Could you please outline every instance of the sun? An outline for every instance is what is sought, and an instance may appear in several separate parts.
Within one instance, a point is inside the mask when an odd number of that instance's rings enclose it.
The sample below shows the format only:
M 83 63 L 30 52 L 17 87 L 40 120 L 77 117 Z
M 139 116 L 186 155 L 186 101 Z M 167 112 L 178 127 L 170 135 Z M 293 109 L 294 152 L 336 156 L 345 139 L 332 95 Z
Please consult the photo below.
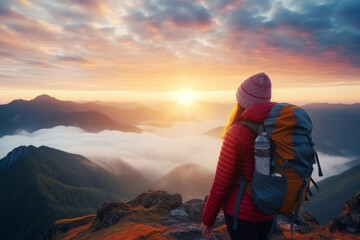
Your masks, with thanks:
M 194 91 L 190 90 L 179 90 L 176 97 L 179 103 L 183 105 L 189 105 L 193 103 L 195 101 L 196 97 L 196 93 Z

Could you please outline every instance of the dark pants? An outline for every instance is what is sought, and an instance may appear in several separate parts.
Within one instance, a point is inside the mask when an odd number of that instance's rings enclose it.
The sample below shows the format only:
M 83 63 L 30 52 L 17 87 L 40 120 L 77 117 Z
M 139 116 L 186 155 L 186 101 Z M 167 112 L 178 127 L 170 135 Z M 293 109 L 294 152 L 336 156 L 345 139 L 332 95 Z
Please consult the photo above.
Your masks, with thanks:
M 262 222 L 255 223 L 242 220 L 238 219 L 237 224 L 237 230 L 236 232 L 233 228 L 233 216 L 229 215 L 225 213 L 225 217 L 227 228 L 231 237 L 232 240 L 265 240 L 267 239 L 267 235 L 269 232 L 271 228 L 273 221 L 273 220 Z

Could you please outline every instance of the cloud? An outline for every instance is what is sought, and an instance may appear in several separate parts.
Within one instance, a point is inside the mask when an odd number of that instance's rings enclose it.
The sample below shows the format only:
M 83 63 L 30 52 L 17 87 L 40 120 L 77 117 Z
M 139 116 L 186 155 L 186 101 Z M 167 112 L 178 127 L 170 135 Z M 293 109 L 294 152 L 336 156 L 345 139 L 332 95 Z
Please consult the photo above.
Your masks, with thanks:
M 336 156 L 330 155 L 320 152 L 318 152 L 320 161 L 320 164 L 324 175 L 321 177 L 318 176 L 318 166 L 314 164 L 314 170 L 312 176 L 313 179 L 317 182 L 331 176 L 339 174 L 351 168 L 353 164 L 348 164 L 346 163 L 350 163 L 356 159 L 340 156 Z
M 76 56 L 56 56 L 56 59 L 62 62 L 66 62 L 75 63 L 86 65 L 92 64 L 94 63 L 89 60 L 82 57 Z
M 57 2 L 59 3 L 67 6 L 78 7 L 85 11 L 92 11 L 90 12 L 95 13 L 102 14 L 108 12 L 107 2 L 109 2 L 107 0 L 103 1 L 93 0 L 61 0 Z
M 250 1 L 245 1 L 246 8 L 235 9 L 229 13 L 229 17 L 226 18 L 226 22 L 232 31 L 228 34 L 236 36 L 238 32 L 252 36 L 258 36 L 258 38 L 251 38 L 255 41 L 253 47 L 266 47 L 270 46 L 292 53 L 307 56 L 321 55 L 327 52 L 335 52 L 338 56 L 337 58 L 339 62 L 347 60 L 355 67 L 360 65 L 359 56 L 360 50 L 359 46 L 360 28 L 359 24 L 360 18 L 358 14 L 351 14 L 360 10 L 360 4 L 355 1 L 339 2 L 326 2 L 319 3 L 312 1 L 301 1 L 301 4 L 293 2 L 288 3 L 292 8 L 288 7 L 285 0 L 274 4 L 266 11 Z
M 124 17 L 125 22 L 128 24 L 128 30 L 140 36 L 146 40 L 146 38 L 150 38 L 156 40 L 162 39 L 166 41 L 182 40 L 191 38 L 201 33 L 209 31 L 213 27 L 215 26 L 211 12 L 205 7 L 197 2 L 191 3 L 187 1 L 176 0 L 172 1 L 157 0 L 155 1 L 144 1 L 143 4 L 144 8 L 140 10 L 129 10 L 130 14 Z
M 13 149 L 21 145 L 33 145 L 37 147 L 43 145 L 55 148 L 72 153 L 81 154 L 104 166 L 104 161 L 111 163 L 116 163 L 117 159 L 123 161 L 133 167 L 145 176 L 153 181 L 168 173 L 176 167 L 181 165 L 190 163 L 199 165 L 211 172 L 215 172 L 221 144 L 221 140 L 213 137 L 201 134 L 219 125 L 219 121 L 206 121 L 208 122 L 179 123 L 170 128 L 155 128 L 151 129 L 152 132 L 146 131 L 140 134 L 130 133 L 126 133 L 115 131 L 105 131 L 98 133 L 88 133 L 78 128 L 61 126 L 50 129 L 43 129 L 32 133 L 20 132 L 16 135 L 0 137 L 0 159 Z M 349 158 L 340 156 L 332 156 L 321 153 L 319 153 L 322 168 L 324 175 L 320 180 L 333 175 L 338 174 L 350 168 L 350 165 L 346 164 L 354 160 Z M 316 166 L 313 175 L 314 180 L 318 180 Z
M 115 131 L 105 131 L 98 133 L 88 133 L 73 127 L 63 127 L 61 126 L 50 129 L 44 129 L 31 133 L 22 132 L 16 135 L 10 136 L 5 136 L 0 139 L 0 158 L 4 157 L 12 149 L 20 145 L 30 145 L 39 146 L 44 145 L 65 151 L 80 154 L 94 160 L 106 158 L 111 160 L 120 159 L 133 167 L 148 177 L 154 180 L 171 171 L 175 167 L 187 163 L 195 163 L 205 167 L 207 169 L 214 170 L 215 168 L 220 146 L 220 140 L 212 137 L 199 135 L 195 136 L 182 136 L 178 138 L 171 138 L 160 136 L 150 132 L 146 132 L 141 134 L 126 133 Z
M 241 0 L 211 0 L 209 4 L 210 4 L 215 11 L 221 13 L 219 14 L 223 14 L 233 10 L 240 7 L 243 3 L 243 1 Z
M 356 1 L 300 1 L 282 0 L 278 1 L 252 0 L 211 0 L 207 1 L 161 0 L 106 1 L 84 0 L 47 1 L 41 0 L 33 2 L 3 0 L 0 4 L 0 17 L 2 24 L 0 31 L 0 60 L 3 66 L 0 70 L 0 81 L 8 81 L 7 87 L 41 89 L 51 88 L 56 85 L 68 90 L 77 86 L 93 86 L 97 89 L 148 90 L 149 85 L 155 90 L 172 90 L 180 85 L 191 85 L 200 90 L 227 90 L 234 87 L 234 83 L 255 72 L 266 71 L 276 79 L 276 86 L 307 86 L 311 84 L 318 86 L 340 84 L 344 83 L 359 84 L 358 76 L 360 72 L 360 21 L 358 12 L 360 7 Z M 72 83 L 63 79 L 71 79 Z
M 72 7 L 70 8 L 68 4 L 61 4 L 64 2 L 57 2 L 53 1 L 51 2 L 46 1 L 41 4 L 43 9 L 51 15 L 53 19 L 64 24 L 75 23 L 86 23 L 91 22 L 93 17 L 91 16 L 90 12 L 79 9 Z
M 19 24 L 17 23 L 10 23 L 6 24 L 7 28 L 17 33 L 20 37 L 25 38 L 29 40 L 44 41 L 48 42 L 51 41 L 51 42 L 55 40 L 55 32 L 51 31 L 44 26 L 38 23 L 33 21 L 34 22 L 27 22 L 26 24 L 23 22 Z

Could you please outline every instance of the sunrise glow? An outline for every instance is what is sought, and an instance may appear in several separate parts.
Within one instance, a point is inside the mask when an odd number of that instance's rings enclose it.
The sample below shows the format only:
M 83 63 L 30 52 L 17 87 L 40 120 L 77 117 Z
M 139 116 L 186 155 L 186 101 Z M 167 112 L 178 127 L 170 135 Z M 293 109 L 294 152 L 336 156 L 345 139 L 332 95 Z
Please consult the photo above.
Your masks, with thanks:
M 180 104 L 185 105 L 189 105 L 193 103 L 195 101 L 196 97 L 196 93 L 194 91 L 190 90 L 182 90 L 177 93 L 177 99 Z

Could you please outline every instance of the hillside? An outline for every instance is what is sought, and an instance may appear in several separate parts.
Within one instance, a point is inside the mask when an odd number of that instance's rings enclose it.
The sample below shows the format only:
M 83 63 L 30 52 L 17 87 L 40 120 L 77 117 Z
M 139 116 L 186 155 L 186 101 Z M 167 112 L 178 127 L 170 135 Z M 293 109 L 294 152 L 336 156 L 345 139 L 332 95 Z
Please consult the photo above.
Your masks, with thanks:
M 147 184 L 140 174 L 126 175 L 113 175 L 98 165 L 79 155 L 71 154 L 43 146 L 38 148 L 31 146 L 27 147 L 23 146 L 15 149 L 0 161 L 0 234 L 1 239 L 37 239 L 55 219 L 66 218 L 93 213 L 103 202 L 121 199 L 126 200 L 132 198 L 137 193 L 146 189 Z
M 360 121 L 360 104 L 309 104 L 302 107 L 307 111 L 310 116 L 314 126 L 312 135 L 317 149 L 329 154 L 340 155 L 353 155 L 360 156 L 360 141 L 357 139 L 358 135 L 353 133 L 360 133 L 360 125 L 358 124 Z
M 42 128 L 51 128 L 57 126 L 73 126 L 81 128 L 88 132 L 98 132 L 104 130 L 116 130 L 124 132 L 136 132 L 138 133 L 142 131 L 135 126 L 125 125 L 120 124 L 115 121 L 107 116 L 99 112 L 95 111 L 89 111 L 79 112 L 56 112 L 50 115 L 45 119 L 43 121 L 35 130 Z
M 304 204 L 304 208 L 309 212 L 318 220 L 321 225 L 326 225 L 333 219 L 340 214 L 346 201 L 357 192 L 360 190 L 360 165 L 357 165 L 346 171 L 338 175 L 333 176 L 325 179 L 319 182 L 318 185 L 320 190 L 319 192 L 313 188 L 312 189 L 314 196 L 310 198 L 310 201 Z

